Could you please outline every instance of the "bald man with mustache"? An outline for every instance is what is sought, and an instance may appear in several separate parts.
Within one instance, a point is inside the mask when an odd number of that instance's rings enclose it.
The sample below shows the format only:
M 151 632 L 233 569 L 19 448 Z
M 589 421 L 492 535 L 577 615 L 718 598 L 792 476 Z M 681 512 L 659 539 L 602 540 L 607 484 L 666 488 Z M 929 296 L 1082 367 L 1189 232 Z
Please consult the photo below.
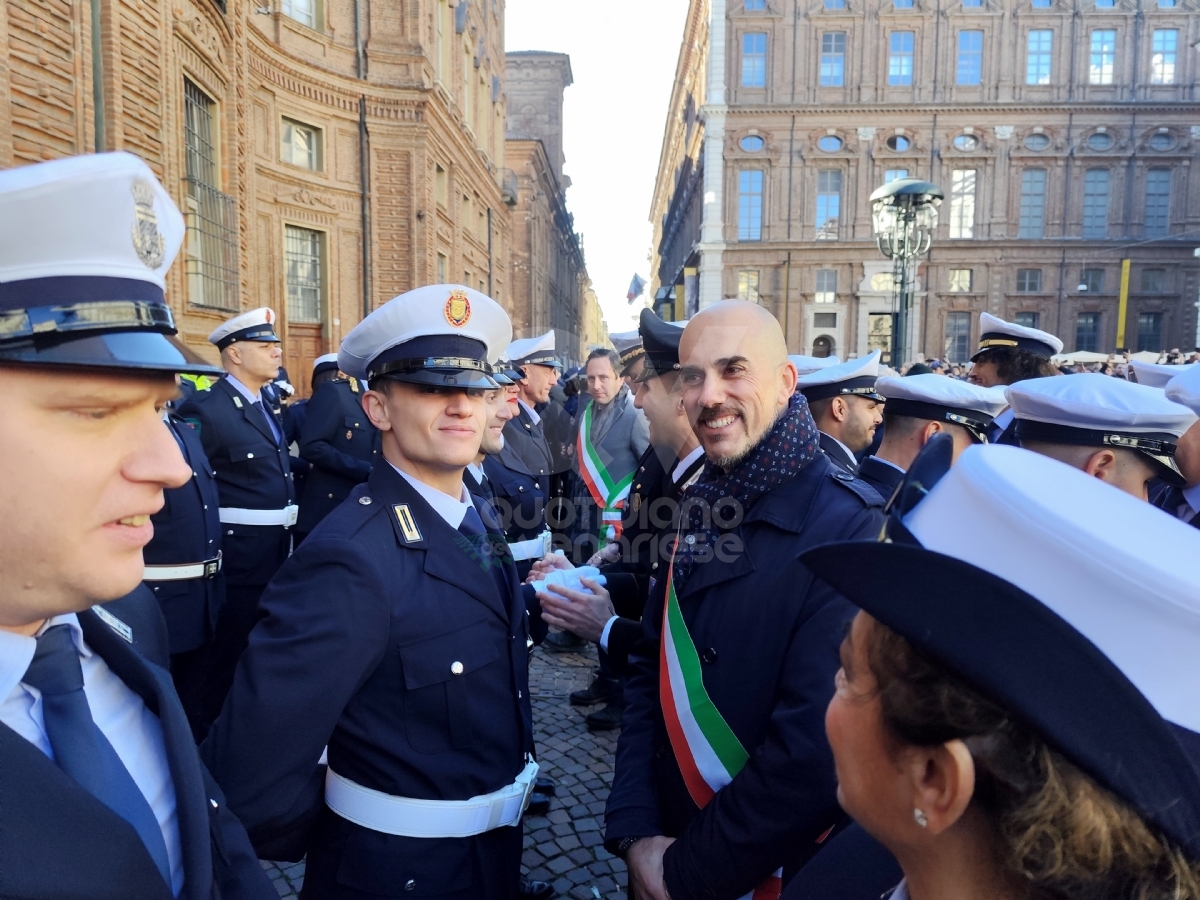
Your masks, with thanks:
M 756 304 L 726 300 L 701 311 L 686 327 L 680 347 L 679 387 L 684 407 L 707 458 L 703 475 L 684 495 L 673 562 L 660 565 L 643 620 L 643 634 L 630 659 L 633 670 L 606 817 L 606 847 L 627 861 L 632 895 L 642 900 L 677 900 L 777 896 L 783 883 L 818 850 L 826 833 L 843 818 L 836 799 L 836 777 L 822 722 L 838 666 L 837 647 L 853 608 L 798 561 L 807 548 L 834 540 L 875 539 L 881 520 L 879 495 L 819 452 L 819 434 L 803 396 L 794 392 L 797 376 L 777 320 Z

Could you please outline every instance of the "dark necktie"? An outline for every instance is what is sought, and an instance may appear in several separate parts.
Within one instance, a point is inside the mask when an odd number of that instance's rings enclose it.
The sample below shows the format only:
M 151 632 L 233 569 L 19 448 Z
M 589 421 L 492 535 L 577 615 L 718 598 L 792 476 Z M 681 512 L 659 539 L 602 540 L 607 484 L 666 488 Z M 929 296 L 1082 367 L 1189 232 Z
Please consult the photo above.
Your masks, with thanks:
M 107 738 L 95 723 L 84 690 L 80 659 L 68 625 L 56 625 L 46 630 L 37 640 L 37 649 L 22 681 L 41 692 L 44 727 L 57 765 L 73 780 L 133 826 L 154 861 L 167 885 L 171 885 L 171 873 L 165 842 L 157 820 L 149 804 Z
M 266 404 L 259 400 L 253 404 L 259 411 L 263 417 L 274 440 L 277 445 L 281 442 L 281 434 L 277 427 L 272 413 L 267 409 Z
M 509 599 L 509 588 L 501 554 L 507 552 L 507 546 L 489 535 L 476 508 L 472 504 L 467 510 L 458 531 L 470 541 L 478 556 L 479 564 L 489 572 L 498 589 L 500 600 L 507 610 Z

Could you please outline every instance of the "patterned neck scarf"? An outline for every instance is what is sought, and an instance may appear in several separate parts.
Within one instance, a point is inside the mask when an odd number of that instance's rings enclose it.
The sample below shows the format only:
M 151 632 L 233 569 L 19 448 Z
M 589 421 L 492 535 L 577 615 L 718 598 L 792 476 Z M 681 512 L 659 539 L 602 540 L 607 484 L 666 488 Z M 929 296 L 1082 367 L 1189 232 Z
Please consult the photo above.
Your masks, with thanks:
M 792 479 L 819 454 L 819 433 L 803 395 L 797 391 L 791 398 L 787 409 L 747 457 L 727 472 L 707 461 L 699 480 L 687 490 L 682 500 L 687 519 L 681 526 L 681 539 L 675 552 L 674 583 L 678 592 L 697 565 L 712 558 L 714 545 L 723 532 L 731 530 L 762 495 Z

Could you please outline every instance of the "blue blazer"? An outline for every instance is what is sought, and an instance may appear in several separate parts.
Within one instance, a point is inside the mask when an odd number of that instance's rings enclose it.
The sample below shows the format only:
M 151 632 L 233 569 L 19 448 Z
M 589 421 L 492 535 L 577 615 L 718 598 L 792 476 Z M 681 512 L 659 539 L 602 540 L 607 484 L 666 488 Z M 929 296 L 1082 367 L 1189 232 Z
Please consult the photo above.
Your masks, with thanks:
M 0 723 L 0 896 L 7 898 L 85 898 L 89 900 L 173 900 L 171 892 L 132 826 L 80 787 L 34 745 Z M 77 615 L 87 643 L 160 719 L 170 772 L 174 784 L 185 875 L 180 900 L 276 900 L 278 894 L 263 871 L 238 820 L 227 807 L 223 794 L 200 762 L 190 728 L 167 671 L 141 654 L 139 649 L 165 663 L 166 646 L 161 616 L 149 591 L 140 591 L 104 607 L 133 631 L 129 642 L 91 609 Z

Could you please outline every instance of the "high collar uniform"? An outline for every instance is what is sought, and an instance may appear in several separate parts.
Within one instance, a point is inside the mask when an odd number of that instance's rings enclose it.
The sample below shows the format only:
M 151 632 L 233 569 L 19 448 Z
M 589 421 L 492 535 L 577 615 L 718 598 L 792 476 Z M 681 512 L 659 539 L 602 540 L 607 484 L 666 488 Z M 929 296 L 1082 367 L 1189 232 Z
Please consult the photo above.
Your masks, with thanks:
M 306 895 L 314 897 L 400 896 L 409 883 L 414 896 L 512 897 L 519 874 L 521 830 L 507 827 L 460 839 L 416 839 L 378 833 L 339 817 L 321 803 L 317 761 L 327 745 L 329 767 L 357 784 L 393 795 L 417 799 L 464 800 L 512 784 L 533 744 L 527 677 L 526 616 L 512 562 L 504 564 L 508 596 L 502 596 L 490 571 L 461 547 L 462 538 L 391 465 L 382 465 L 309 535 L 262 596 L 261 612 L 222 715 L 201 750 L 254 839 L 261 842 L 315 816 L 316 826 L 307 842 Z M 479 511 L 490 533 L 502 541 L 496 519 L 486 505 Z
M 664 856 L 666 886 L 673 897 L 741 897 L 782 865 L 786 879 L 817 850 L 817 840 L 840 819 L 832 757 L 824 732 L 824 711 L 832 694 L 838 647 L 854 609 L 820 581 L 797 559 L 806 549 L 836 539 L 848 540 L 874 538 L 881 524 L 878 495 L 819 454 L 793 478 L 759 498 L 732 530 L 744 549 L 727 561 L 718 556 L 696 567 L 679 592 L 679 608 L 701 660 L 704 685 L 711 700 L 750 755 L 749 763 L 701 812 L 687 791 L 665 727 L 659 696 L 659 644 L 666 579 L 657 579 L 647 604 L 642 639 L 633 650 L 626 708 L 606 816 L 606 844 L 611 850 L 625 836 L 665 835 L 678 838 Z
M 335 379 L 320 385 L 307 404 L 299 440 L 299 454 L 312 464 L 300 507 L 297 531 L 305 535 L 346 498 L 354 486 L 365 481 L 379 458 L 380 436 L 363 409 L 361 384 L 356 380 Z
M 171 900 L 173 896 L 136 832 L 125 820 L 80 787 L 34 744 L 0 723 L 0 877 L 0 896 L 11 898 L 59 898 Z M 184 872 L 181 900 L 212 900 L 236 898 L 267 900 L 277 895 L 248 843 L 243 828 L 227 807 L 223 795 L 199 761 L 189 726 L 167 672 L 141 655 L 137 648 L 143 620 L 161 619 L 149 592 L 139 592 L 104 608 L 131 629 L 133 640 L 128 641 L 91 609 L 77 614 L 86 644 L 131 691 L 138 695 L 157 719 L 174 789 Z

